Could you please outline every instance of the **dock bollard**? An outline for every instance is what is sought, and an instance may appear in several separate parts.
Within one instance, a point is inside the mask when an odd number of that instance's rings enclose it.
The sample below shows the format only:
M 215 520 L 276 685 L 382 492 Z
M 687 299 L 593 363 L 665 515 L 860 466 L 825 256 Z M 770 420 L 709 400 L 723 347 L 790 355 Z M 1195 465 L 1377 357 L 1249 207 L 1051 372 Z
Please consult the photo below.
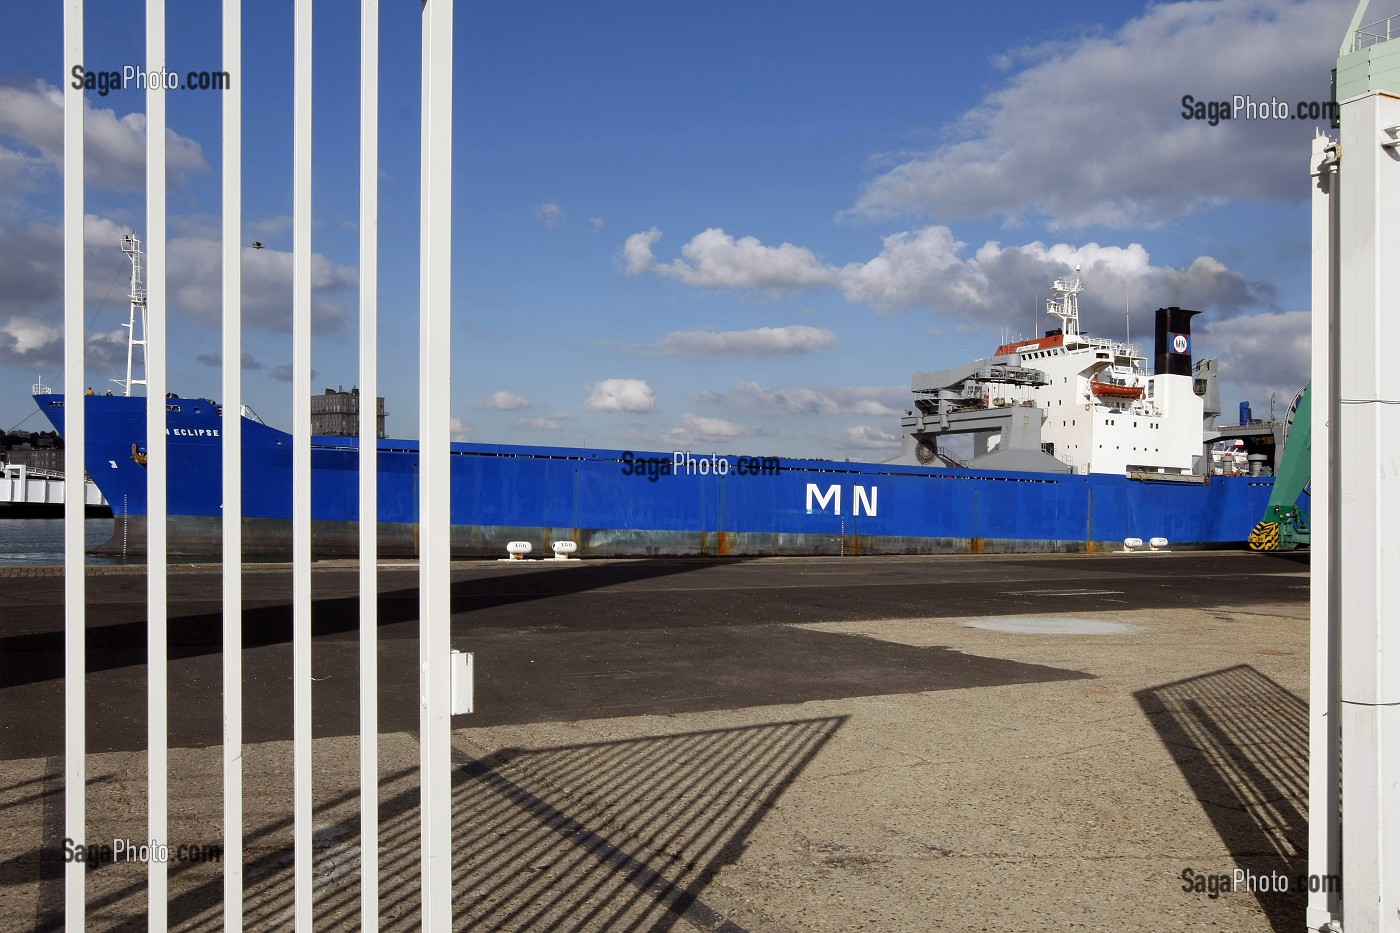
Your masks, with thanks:
M 532 551 L 532 546 L 531 542 L 525 541 L 513 541 L 508 543 L 507 550 L 510 560 L 524 560 L 526 556 Z
M 554 553 L 554 560 L 570 560 L 570 555 L 576 551 L 577 547 L 576 541 L 568 540 L 554 541 L 551 546 Z
M 1143 547 L 1143 543 L 1141 539 L 1136 537 L 1126 537 L 1123 542 L 1124 548 L 1123 552 L 1127 553 L 1139 550 Z
M 1164 537 L 1154 537 L 1150 539 L 1149 544 L 1150 548 L 1155 551 L 1164 549 L 1169 546 L 1169 541 Z

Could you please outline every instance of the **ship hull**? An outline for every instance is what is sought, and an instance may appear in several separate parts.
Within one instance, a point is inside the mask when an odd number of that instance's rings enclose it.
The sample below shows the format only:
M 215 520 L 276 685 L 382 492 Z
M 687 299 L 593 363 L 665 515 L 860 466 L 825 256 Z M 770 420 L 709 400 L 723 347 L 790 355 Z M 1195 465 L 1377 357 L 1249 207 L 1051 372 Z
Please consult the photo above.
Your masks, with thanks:
M 1201 483 L 1162 482 L 1124 476 L 1017 473 L 830 461 L 700 455 L 676 465 L 673 453 L 492 445 L 453 444 L 452 449 L 452 550 L 457 557 L 504 557 L 507 541 L 527 540 L 544 556 L 553 541 L 574 540 L 578 556 L 734 556 L 992 553 L 1117 550 L 1125 537 L 1166 537 L 1175 548 L 1241 546 L 1266 504 L 1273 484 L 1270 477 L 1213 477 Z M 208 400 L 172 399 L 167 407 L 168 547 L 171 557 L 217 557 L 221 546 L 221 412 Z M 103 552 L 139 557 L 146 541 L 146 467 L 139 462 L 145 451 L 145 398 L 87 397 L 87 470 L 112 505 L 115 531 Z M 291 552 L 291 436 L 256 421 L 243 420 L 243 529 L 245 556 L 285 559 Z M 355 556 L 359 544 L 358 439 L 319 436 L 312 439 L 312 551 L 320 557 Z M 411 557 L 417 554 L 417 441 L 380 440 L 378 540 L 382 557 Z M 63 431 L 63 398 L 39 395 L 36 400 L 58 430 Z
M 451 537 L 453 558 L 506 558 L 506 541 L 533 541 L 533 556 L 550 556 L 549 543 L 568 539 L 579 545 L 574 557 L 718 557 L 982 554 L 1098 552 L 1121 549 L 1121 540 L 948 537 L 924 535 L 890 535 L 676 531 L 633 529 L 465 525 L 453 524 Z M 220 556 L 222 525 L 218 518 L 174 515 L 167 518 L 167 549 L 171 558 L 210 559 Z M 292 549 L 292 522 L 287 519 L 243 519 L 244 559 L 249 560 L 286 560 Z M 359 523 L 355 521 L 320 521 L 312 523 L 313 555 L 320 559 L 359 557 Z M 143 556 L 147 530 L 147 516 L 116 517 L 112 536 L 93 553 L 110 556 L 138 558 Z M 417 558 L 417 525 L 380 522 L 376 536 L 380 558 Z M 1201 541 L 1175 545 L 1195 548 L 1237 546 L 1238 541 Z

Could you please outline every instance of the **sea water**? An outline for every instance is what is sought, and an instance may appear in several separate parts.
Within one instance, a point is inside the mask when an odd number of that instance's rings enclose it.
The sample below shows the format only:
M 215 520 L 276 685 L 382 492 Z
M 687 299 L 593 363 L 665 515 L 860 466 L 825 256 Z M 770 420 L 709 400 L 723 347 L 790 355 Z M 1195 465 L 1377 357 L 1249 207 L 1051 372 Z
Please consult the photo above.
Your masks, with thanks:
M 63 519 L 0 518 L 0 566 L 60 565 L 64 562 Z M 103 544 L 112 536 L 113 518 L 85 518 L 85 540 L 88 551 Z M 85 558 L 89 564 L 108 564 L 121 562 L 118 558 L 89 555 Z

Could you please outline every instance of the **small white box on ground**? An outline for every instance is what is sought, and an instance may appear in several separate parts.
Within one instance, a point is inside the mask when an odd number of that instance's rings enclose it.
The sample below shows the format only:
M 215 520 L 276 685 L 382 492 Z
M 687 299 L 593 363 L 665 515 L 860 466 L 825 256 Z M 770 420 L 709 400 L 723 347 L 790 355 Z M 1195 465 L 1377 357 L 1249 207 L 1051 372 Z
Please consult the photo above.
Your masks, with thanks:
M 452 649 L 451 654 L 451 689 L 452 701 L 451 712 L 454 715 L 473 713 L 474 682 L 473 653 Z

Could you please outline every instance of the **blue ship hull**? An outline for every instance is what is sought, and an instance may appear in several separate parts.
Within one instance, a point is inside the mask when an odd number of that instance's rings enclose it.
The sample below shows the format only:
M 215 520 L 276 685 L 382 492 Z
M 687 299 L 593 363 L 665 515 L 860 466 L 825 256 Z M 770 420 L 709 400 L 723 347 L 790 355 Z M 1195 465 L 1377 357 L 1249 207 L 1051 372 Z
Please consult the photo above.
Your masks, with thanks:
M 1017 473 L 810 460 L 698 456 L 674 469 L 671 453 L 453 443 L 451 505 L 454 555 L 503 557 L 507 541 L 528 540 L 547 555 L 551 541 L 574 540 L 580 556 L 827 555 L 1117 550 L 1125 537 L 1166 537 L 1174 547 L 1240 546 L 1266 508 L 1272 477 L 1211 477 L 1207 483 L 1141 481 L 1122 476 Z M 171 556 L 216 556 L 220 549 L 222 412 L 212 400 L 172 398 L 167 402 L 168 536 Z M 145 450 L 145 398 L 87 396 L 86 469 L 112 505 L 117 527 L 104 551 L 137 554 L 145 548 L 146 470 L 134 455 Z M 244 541 L 248 556 L 286 556 L 291 542 L 292 436 L 247 418 L 243 419 Z M 312 440 L 313 551 L 321 556 L 354 555 L 358 546 L 358 438 L 316 436 Z M 379 542 L 384 556 L 411 556 L 417 552 L 417 441 L 379 440 Z M 64 431 L 62 396 L 44 395 L 35 399 L 58 431 Z

